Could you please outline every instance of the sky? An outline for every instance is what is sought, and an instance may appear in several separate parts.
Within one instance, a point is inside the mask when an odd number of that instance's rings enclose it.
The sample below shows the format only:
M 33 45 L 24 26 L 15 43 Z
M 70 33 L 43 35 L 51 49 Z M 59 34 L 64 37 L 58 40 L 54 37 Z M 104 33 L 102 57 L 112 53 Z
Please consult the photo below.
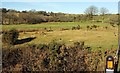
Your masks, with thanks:
M 0 0 L 3 2 L 118 2 L 120 0 Z
M 40 11 L 55 12 L 69 13 L 76 14 L 83 14 L 86 8 L 90 7 L 89 6 L 93 5 L 99 8 L 104 7 L 108 9 L 109 11 L 109 13 L 114 13 L 112 14 L 117 13 L 118 13 L 118 2 L 34 2 L 36 1 L 32 2 L 14 2 L 16 1 L 12 2 L 3 1 L 2 4 L 1 8 L 13 9 L 21 11 L 24 10 L 28 10 L 35 9 L 36 11 Z

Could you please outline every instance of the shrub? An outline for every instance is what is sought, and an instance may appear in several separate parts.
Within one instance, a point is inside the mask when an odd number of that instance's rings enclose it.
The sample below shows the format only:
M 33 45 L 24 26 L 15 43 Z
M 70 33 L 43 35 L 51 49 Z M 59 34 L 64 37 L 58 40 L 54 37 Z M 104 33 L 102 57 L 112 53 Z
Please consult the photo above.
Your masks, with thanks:
M 50 51 L 55 53 L 59 53 L 60 49 L 60 47 L 63 45 L 54 41 L 52 41 L 49 45 L 48 43 L 49 49 Z
M 40 44 L 36 46 L 38 47 L 36 48 L 43 50 L 44 50 L 49 47 L 45 44 Z
M 93 29 L 91 26 L 90 29 Z
M 90 27 L 97 28 L 97 25 L 94 25 Z
M 46 26 L 44 29 L 45 30 L 47 30 Z
M 74 47 L 77 48 L 84 49 L 84 41 L 80 42 L 74 42 Z
M 75 30 L 75 27 L 72 27 L 72 30 Z
M 87 26 L 87 31 L 90 27 L 91 26 Z
M 34 49 L 36 49 L 37 48 L 36 44 L 28 44 L 29 48 Z
M 115 27 L 115 24 L 111 24 L 112 27 Z
M 97 20 L 96 22 L 103 22 L 101 20 Z
M 88 46 L 88 47 L 85 48 L 88 50 L 88 53 L 91 53 L 92 49 L 92 48 Z
M 107 25 L 106 27 L 105 25 L 105 29 L 108 29 Z
M 17 30 L 13 29 L 12 30 L 6 31 L 3 33 L 2 39 L 3 43 L 5 43 L 13 45 L 15 44 L 18 38 L 19 34 L 19 32 Z
M 18 48 L 13 48 L 15 49 L 11 48 L 9 48 L 13 50 L 10 50 L 7 49 L 6 51 L 6 48 L 2 48 L 5 50 L 2 50 L 3 54 L 2 55 L 2 61 L 3 67 L 2 65 L 3 68 L 11 66 L 14 66 L 23 60 L 23 53 L 22 49 Z
M 73 26 L 72 29 L 73 30 L 79 30 L 81 28 L 80 25 L 75 26 L 77 27 Z
M 42 62 L 40 63 L 46 68 L 47 68 L 49 64 L 50 60 L 49 58 L 44 58 Z
M 79 24 L 76 28 L 79 30 L 80 29 L 80 25 Z

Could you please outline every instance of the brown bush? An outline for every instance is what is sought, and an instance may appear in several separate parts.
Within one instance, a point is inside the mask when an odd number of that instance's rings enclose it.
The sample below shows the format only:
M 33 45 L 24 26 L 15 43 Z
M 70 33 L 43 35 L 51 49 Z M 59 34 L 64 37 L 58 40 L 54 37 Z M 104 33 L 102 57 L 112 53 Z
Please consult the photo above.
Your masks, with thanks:
M 13 29 L 8 31 L 7 31 L 3 33 L 2 38 L 2 42 L 5 43 L 12 45 L 14 45 L 16 42 L 18 38 L 19 34 L 19 32 L 17 30 Z
M 64 44 L 58 43 L 54 41 L 47 45 L 43 44 L 35 45 L 37 44 L 33 44 L 22 47 L 17 47 L 19 48 L 10 47 L 14 50 L 3 50 L 3 56 L 2 54 L 3 60 L 2 58 L 3 64 L 3 72 L 8 71 L 13 71 L 17 69 L 17 71 L 49 71 L 95 71 L 97 70 L 96 66 L 97 66 L 100 60 L 101 59 L 97 58 L 101 53 L 102 52 L 97 53 L 92 52 L 91 53 L 89 49 L 85 48 L 84 42 L 77 42 L 72 46 L 67 46 Z
M 77 30 L 81 29 L 80 25 L 75 26 L 77 27 L 73 26 L 72 29 L 73 30 Z

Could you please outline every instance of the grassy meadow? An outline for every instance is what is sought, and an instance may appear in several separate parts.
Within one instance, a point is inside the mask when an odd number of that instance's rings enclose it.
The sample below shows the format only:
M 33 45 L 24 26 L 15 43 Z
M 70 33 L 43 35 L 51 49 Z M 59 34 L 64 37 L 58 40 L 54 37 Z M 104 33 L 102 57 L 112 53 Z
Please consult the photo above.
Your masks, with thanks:
M 15 25 L 3 25 L 2 27 L 3 31 L 5 30 L 9 30 L 14 28 L 20 31 L 22 30 L 26 31 L 27 30 L 37 30 L 32 32 L 27 31 L 29 32 L 21 32 L 19 38 L 20 39 L 22 39 L 30 37 L 35 37 L 37 38 L 27 43 L 19 44 L 21 45 L 30 44 L 35 43 L 33 44 L 44 43 L 48 43 L 53 40 L 60 41 L 58 42 L 63 42 L 68 45 L 71 44 L 76 41 L 84 41 L 85 43 L 85 45 L 92 47 L 93 50 L 101 49 L 98 47 L 102 47 L 100 48 L 105 51 L 107 49 L 117 49 L 118 41 L 118 27 L 113 27 L 109 24 L 105 23 L 89 22 L 53 22 L 49 23 L 33 24 L 29 24 L 25 25 L 27 24 Z M 73 26 L 78 26 L 76 25 L 80 25 L 81 29 L 79 30 L 71 30 Z M 87 29 L 87 26 L 93 26 L 91 25 L 95 25 L 99 26 L 99 27 L 91 29 Z M 49 32 L 47 31 L 45 31 L 45 28 L 49 30 L 54 30 Z M 67 30 L 62 30 L 60 29 L 64 29 L 63 28 Z M 105 28 L 106 26 L 107 28 L 107 29 Z

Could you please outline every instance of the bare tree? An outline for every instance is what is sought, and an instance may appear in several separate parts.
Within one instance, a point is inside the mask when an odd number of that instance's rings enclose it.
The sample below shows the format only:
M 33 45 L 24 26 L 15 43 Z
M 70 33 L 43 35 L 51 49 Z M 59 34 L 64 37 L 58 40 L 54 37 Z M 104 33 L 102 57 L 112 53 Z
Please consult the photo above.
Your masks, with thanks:
M 95 6 L 92 6 L 88 7 L 85 11 L 86 16 L 87 15 L 89 19 L 93 19 L 94 14 L 95 15 L 97 15 L 98 11 L 98 8 Z
M 100 14 L 103 15 L 107 14 L 109 11 L 107 8 L 102 7 L 100 10 Z
M 85 10 L 85 14 L 89 15 L 93 15 L 92 16 L 97 14 L 98 12 L 98 8 L 95 6 L 91 6 L 89 7 Z
M 110 11 L 106 8 L 102 7 L 100 10 L 100 14 L 102 15 L 102 21 L 103 19 L 102 23 L 104 20 L 104 15 L 108 13 Z

